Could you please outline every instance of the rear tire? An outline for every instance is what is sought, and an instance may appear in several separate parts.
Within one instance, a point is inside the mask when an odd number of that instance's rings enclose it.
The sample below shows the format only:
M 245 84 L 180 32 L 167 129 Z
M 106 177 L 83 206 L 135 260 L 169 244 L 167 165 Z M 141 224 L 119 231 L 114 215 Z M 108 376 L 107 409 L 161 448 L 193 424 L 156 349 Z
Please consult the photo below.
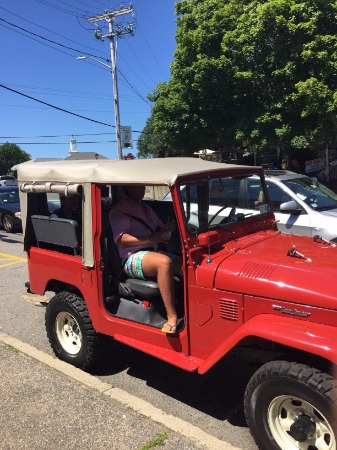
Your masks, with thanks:
M 10 215 L 6 214 L 5 214 L 3 218 L 3 226 L 4 230 L 8 233 L 13 233 L 14 231 L 14 223 L 13 219 Z
M 80 297 L 74 294 L 67 292 L 60 292 L 51 299 L 46 308 L 45 323 L 48 338 L 51 346 L 56 356 L 60 359 L 75 366 L 84 370 L 88 370 L 95 366 L 104 352 L 106 347 L 107 337 L 96 332 L 93 326 L 84 300 Z
M 244 405 L 247 422 L 260 450 L 293 450 L 297 449 L 318 450 L 337 450 L 336 403 L 336 394 L 337 382 L 330 376 L 306 365 L 282 361 L 268 362 L 255 373 L 248 384 L 245 395 Z

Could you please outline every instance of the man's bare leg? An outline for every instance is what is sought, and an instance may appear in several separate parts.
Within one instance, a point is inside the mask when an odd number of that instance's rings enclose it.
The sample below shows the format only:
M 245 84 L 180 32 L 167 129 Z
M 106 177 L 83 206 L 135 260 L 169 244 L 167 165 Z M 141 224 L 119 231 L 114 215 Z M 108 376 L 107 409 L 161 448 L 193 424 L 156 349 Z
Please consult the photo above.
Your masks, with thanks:
M 157 277 L 157 280 L 163 301 L 167 314 L 167 323 L 170 325 L 176 325 L 177 321 L 177 314 L 175 306 L 175 291 L 173 267 L 172 260 L 167 256 L 159 253 L 149 252 L 144 255 L 142 262 L 142 269 L 145 277 Z

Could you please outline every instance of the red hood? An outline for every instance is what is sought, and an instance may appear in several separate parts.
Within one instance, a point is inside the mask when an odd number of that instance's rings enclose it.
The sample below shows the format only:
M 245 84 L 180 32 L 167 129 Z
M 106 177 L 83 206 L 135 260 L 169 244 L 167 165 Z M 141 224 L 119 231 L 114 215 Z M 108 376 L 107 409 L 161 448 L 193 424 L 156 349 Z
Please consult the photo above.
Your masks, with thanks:
M 337 247 L 322 243 L 315 243 L 312 238 L 269 231 L 265 231 L 241 238 L 226 244 L 221 250 L 212 256 L 212 263 L 198 267 L 201 271 L 205 270 L 210 274 L 211 265 L 215 274 L 214 285 L 216 289 L 232 291 L 250 295 L 307 304 L 327 308 L 336 309 L 337 303 Z M 288 250 L 295 246 L 296 250 L 312 260 L 310 261 L 296 257 L 288 256 Z M 198 281 L 204 278 L 198 276 Z

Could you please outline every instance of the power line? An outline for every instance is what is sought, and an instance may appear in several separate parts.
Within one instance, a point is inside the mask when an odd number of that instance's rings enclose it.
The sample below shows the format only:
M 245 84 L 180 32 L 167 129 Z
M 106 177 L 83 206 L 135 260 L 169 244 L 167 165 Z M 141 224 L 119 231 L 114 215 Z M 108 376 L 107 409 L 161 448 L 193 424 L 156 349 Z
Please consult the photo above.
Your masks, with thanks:
M 67 6 L 68 7 L 78 10 L 82 13 L 89 14 L 93 14 L 93 13 L 83 9 L 69 4 L 61 0 L 55 0 L 58 2 L 62 4 Z M 57 6 L 56 4 L 55 6 Z
M 43 104 L 52 108 L 66 113 L 95 123 L 114 128 L 116 128 L 116 126 L 92 119 L 82 115 L 77 114 L 68 110 L 61 108 L 51 104 L 35 98 L 27 95 L 16 90 L 12 89 L 7 86 L 0 84 L 0 87 L 15 93 L 24 97 L 28 98 L 37 102 Z M 142 131 L 133 130 L 133 132 L 138 133 L 142 133 Z
M 65 52 L 66 51 L 54 47 L 44 42 L 42 42 L 36 39 L 31 36 L 25 34 L 19 31 L 13 29 L 5 25 L 0 23 L 0 27 L 1 26 L 19 34 L 20 34 L 41 44 L 45 45 L 51 48 L 74 58 L 76 56 L 69 54 L 71 53 Z
M 0 21 L 4 22 L 27 33 L 46 41 L 81 54 L 84 52 L 64 45 L 55 41 L 49 39 L 25 29 L 19 26 L 0 18 Z M 138 91 L 121 71 L 121 70 L 117 68 L 118 72 L 124 80 L 123 83 L 132 91 L 143 101 L 150 106 L 152 106 Z M 56 50 L 66 54 L 69 56 L 75 57 L 69 53 L 54 47 L 45 43 L 46 42 L 41 42 L 30 36 L 25 35 L 19 31 L 9 28 L 2 24 L 0 25 L 13 31 L 23 35 L 35 41 L 45 45 Z M 95 66 L 103 70 L 107 70 L 107 69 L 99 65 L 94 64 L 89 61 L 84 61 L 87 63 Z M 88 53 L 89 54 L 86 56 L 90 56 L 95 59 L 97 57 Z
M 51 138 L 66 137 L 70 136 L 69 132 L 68 134 L 54 135 L 50 135 L 30 136 L 0 136 L 0 139 L 25 139 L 46 138 Z M 71 136 L 77 137 L 88 136 L 98 136 L 107 135 L 111 135 L 114 133 L 109 133 L 105 132 L 107 133 L 85 133 L 83 134 L 71 133 Z M 139 131 L 133 130 L 133 132 L 138 133 L 142 133 Z
M 73 12 L 61 7 L 59 7 L 53 4 L 46 1 L 40 0 L 33 0 L 36 1 L 38 3 L 43 4 L 43 5 L 51 7 L 62 12 L 64 12 L 68 14 L 73 16 L 78 17 L 78 14 L 76 14 Z
M 51 138 L 66 137 L 71 136 L 69 134 L 61 135 L 51 135 L 31 136 L 0 136 L 0 139 L 26 139 L 45 138 Z M 81 134 L 71 133 L 71 135 L 75 137 L 80 136 L 93 136 L 106 135 L 110 135 L 114 133 L 91 133 Z
M 19 145 L 65 145 L 69 144 L 69 140 L 68 142 L 15 142 L 12 144 Z M 108 141 L 77 141 L 77 144 L 92 144 L 111 143 L 116 143 L 116 140 L 110 140 Z M 0 145 L 2 145 L 6 143 L 7 142 L 2 142 Z
M 92 119 L 72 112 L 67 110 L 48 103 L 35 98 L 27 95 L 16 90 L 10 88 L 1 84 L 0 83 L 0 87 L 1 87 L 12 92 L 40 103 L 48 106 L 52 108 L 66 113 L 86 120 L 106 126 L 117 128 L 113 125 L 109 124 Z
M 143 38 L 149 50 L 158 66 L 164 76 L 166 76 L 160 64 L 159 63 L 157 58 L 147 41 L 143 32 L 139 25 L 137 20 L 135 19 L 137 27 L 142 35 Z
M 1 6 L 0 5 L 0 9 L 1 9 L 29 23 L 42 29 L 58 36 L 69 41 L 79 45 L 85 48 L 90 48 L 88 49 L 94 50 L 99 53 L 103 53 L 101 54 L 105 53 L 99 50 L 98 50 L 86 45 L 84 45 L 78 42 L 71 39 L 56 32 L 40 25 L 25 18 L 20 16 L 5 8 Z
M 69 50 L 71 50 L 78 53 L 84 53 L 81 51 L 73 48 L 57 42 L 53 40 L 46 38 L 45 37 L 38 34 L 25 29 L 8 21 L 7 21 L 4 19 L 0 18 L 0 21 L 5 22 L 6 24 L 19 29 L 20 30 L 46 41 L 53 44 L 60 46 Z M 94 57 L 98 57 L 95 55 L 90 54 L 90 56 Z

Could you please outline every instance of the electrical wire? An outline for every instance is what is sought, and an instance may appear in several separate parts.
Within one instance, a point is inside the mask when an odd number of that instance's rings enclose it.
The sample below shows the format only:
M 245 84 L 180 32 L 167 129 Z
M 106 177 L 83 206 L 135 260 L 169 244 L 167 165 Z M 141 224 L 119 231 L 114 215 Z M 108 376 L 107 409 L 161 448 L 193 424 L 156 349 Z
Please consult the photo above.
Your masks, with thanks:
M 76 52 L 82 54 L 83 52 L 78 50 L 71 47 L 66 46 L 57 42 L 46 38 L 16 25 L 1 18 L 0 17 L 0 21 L 4 22 L 29 34 L 36 36 L 41 39 L 54 44 L 58 45 L 62 47 Z M 150 106 L 152 106 L 138 91 L 126 77 L 118 67 L 116 71 L 120 74 L 124 81 L 124 84 L 130 89 L 143 101 Z M 2 26 L 20 34 L 21 34 L 49 47 L 59 51 L 68 55 L 68 56 L 75 57 L 69 53 L 54 47 L 50 45 L 40 41 L 28 35 L 28 37 L 19 31 L 8 28 L 7 26 L 0 23 L 0 26 Z M 85 62 L 101 69 L 106 70 L 110 69 L 105 68 L 98 64 L 93 64 L 92 62 L 85 60 Z M 96 55 L 89 54 L 86 56 L 90 56 L 97 59 Z
M 16 90 L 10 88 L 4 85 L 0 84 L 0 88 L 1 87 L 12 92 L 40 103 L 48 106 L 52 108 L 66 113 L 86 120 L 106 126 L 117 128 L 113 125 L 109 124 L 92 119 L 82 115 L 77 114 L 68 110 L 64 109 L 48 103 L 35 98 L 27 95 Z
M 138 23 L 138 22 L 135 17 L 135 19 L 136 25 L 140 32 L 150 52 L 158 66 L 164 76 L 166 76 L 165 73 L 162 68 L 158 61 L 158 60 L 155 54 L 151 48 L 148 42 L 145 37 L 144 33 L 143 33 L 141 28 Z
M 7 86 L 0 84 L 0 87 L 32 100 L 43 104 L 52 108 L 66 113 L 95 123 L 114 128 L 117 126 L 109 124 L 93 119 L 87 117 L 82 115 L 77 114 L 68 110 L 64 109 L 43 101 L 27 95 L 23 93 L 16 90 L 12 89 Z M 133 132 L 138 133 L 142 133 L 142 131 L 133 130 Z
M 36 33 L 32 32 L 12 23 L 7 21 L 4 19 L 0 18 L 0 22 L 1 21 L 13 27 L 17 28 L 22 31 L 29 34 L 39 38 L 48 42 L 62 47 L 75 52 L 82 54 L 83 52 L 79 50 L 73 48 L 57 42 L 53 40 L 47 38 Z M 98 57 L 97 55 L 88 54 L 88 56 L 99 58 Z
M 46 6 L 48 6 L 65 13 L 71 15 L 75 17 L 78 17 L 78 14 L 76 14 L 73 12 L 66 9 L 53 4 L 46 1 L 40 0 L 33 0 L 36 2 L 42 4 Z
M 96 14 L 92 12 L 88 13 L 90 12 L 81 8 L 75 7 L 77 6 L 70 5 L 70 4 L 65 2 L 61 0 L 55 0 L 58 2 L 62 4 L 67 6 L 68 7 L 78 10 L 82 13 L 84 12 L 84 13 L 92 15 L 94 15 Z M 55 6 L 57 6 L 56 4 Z
M 70 135 L 68 134 L 64 135 L 64 134 L 60 135 L 51 135 L 31 136 L 20 136 L 0 136 L 0 139 L 26 139 L 45 138 L 50 138 L 67 137 Z M 72 133 L 70 134 L 74 137 L 83 136 L 91 136 L 110 135 L 115 133 L 106 132 L 108 133 L 91 133 L 81 134 Z
M 1 6 L 0 5 L 0 9 L 1 9 L 15 16 L 16 17 L 42 29 L 58 36 L 69 41 L 81 46 L 85 48 L 90 48 L 88 49 L 94 50 L 99 53 L 106 54 L 105 52 L 98 50 L 86 45 L 84 45 L 67 37 L 49 29 L 29 20 L 16 14 L 9 10 Z

